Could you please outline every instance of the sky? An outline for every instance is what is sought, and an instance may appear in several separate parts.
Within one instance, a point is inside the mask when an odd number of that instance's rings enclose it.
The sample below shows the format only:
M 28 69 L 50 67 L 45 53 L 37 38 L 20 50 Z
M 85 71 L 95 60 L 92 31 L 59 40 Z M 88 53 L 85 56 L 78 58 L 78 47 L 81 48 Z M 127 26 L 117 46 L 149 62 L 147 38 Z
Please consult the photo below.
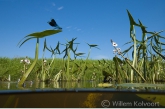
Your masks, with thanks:
M 128 9 L 137 23 L 139 18 L 143 24 L 147 27 L 147 31 L 156 31 L 165 30 L 165 0 L 0 0 L 0 57 L 7 57 L 11 58 L 20 57 L 25 57 L 27 56 L 33 58 L 35 57 L 35 49 L 36 39 L 29 40 L 25 43 L 19 48 L 18 43 L 21 39 L 31 33 L 45 31 L 43 30 L 54 29 L 47 22 L 54 18 L 59 26 L 62 27 L 62 32 L 51 36 L 46 37 L 48 47 L 55 48 L 58 41 L 62 44 L 64 44 L 72 39 L 77 37 L 74 43 L 81 43 L 78 46 L 77 52 L 82 52 L 86 54 L 81 58 L 86 58 L 89 50 L 89 46 L 85 43 L 93 44 L 97 44 L 99 49 L 95 48 L 91 48 L 90 59 L 111 59 L 116 55 L 113 52 L 113 47 L 110 41 L 110 39 L 117 43 L 119 47 L 123 50 L 127 49 L 130 45 L 124 45 L 125 43 L 131 41 L 129 31 L 130 27 L 128 15 L 126 10 Z M 41 38 L 39 46 L 39 57 L 41 58 L 43 54 L 43 47 L 45 38 Z M 51 58 L 51 53 L 47 50 L 44 55 L 45 58 Z M 137 27 L 137 39 L 141 39 L 141 34 Z M 66 48 L 62 45 L 60 45 L 60 50 L 62 51 Z M 58 58 L 65 56 L 63 54 L 55 56 Z M 165 31 L 160 35 L 165 36 Z

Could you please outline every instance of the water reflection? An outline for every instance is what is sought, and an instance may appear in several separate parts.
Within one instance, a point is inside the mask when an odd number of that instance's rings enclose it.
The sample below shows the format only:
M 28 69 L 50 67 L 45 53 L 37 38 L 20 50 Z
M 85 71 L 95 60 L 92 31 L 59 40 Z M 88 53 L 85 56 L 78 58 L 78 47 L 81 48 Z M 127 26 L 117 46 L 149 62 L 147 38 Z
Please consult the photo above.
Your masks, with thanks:
M 10 89 L 10 83 L 11 82 L 7 83 L 7 89 Z
M 36 81 L 32 82 L 34 81 L 25 81 L 23 85 L 23 88 L 30 88 L 34 89 L 34 88 L 38 89 L 49 88 L 96 88 L 99 83 L 98 81 L 75 81 L 67 82 L 63 82 L 59 81 L 61 82 L 54 81 L 49 83 Z M 0 82 L 0 90 L 5 89 L 16 89 L 18 88 L 17 85 L 18 82 Z
M 142 83 L 123 83 L 119 84 L 111 83 L 114 84 L 110 87 L 98 87 L 99 81 L 79 81 L 63 82 L 60 81 L 60 82 L 55 81 L 47 83 L 48 82 L 30 81 L 25 81 L 24 85 L 23 86 L 24 88 L 29 89 L 39 89 L 54 88 L 58 89 L 59 88 L 68 88 L 66 89 L 73 88 L 103 88 L 101 89 L 105 88 L 121 90 L 123 89 L 130 90 L 137 90 L 135 91 L 143 90 L 147 91 L 154 90 L 165 90 L 165 85 L 163 84 L 157 83 L 159 84 Z M 0 90 L 15 90 L 20 89 L 17 86 L 17 82 L 0 82 Z
M 53 81 L 53 88 L 61 88 L 59 86 L 59 82 L 55 81 L 54 83 Z
M 126 83 L 118 84 L 116 88 L 117 89 L 126 89 L 130 90 L 143 91 L 151 91 L 156 90 L 154 91 L 159 90 L 163 90 L 164 92 L 165 88 L 165 87 L 164 83 L 160 83 L 160 82 L 156 84 L 146 83 Z

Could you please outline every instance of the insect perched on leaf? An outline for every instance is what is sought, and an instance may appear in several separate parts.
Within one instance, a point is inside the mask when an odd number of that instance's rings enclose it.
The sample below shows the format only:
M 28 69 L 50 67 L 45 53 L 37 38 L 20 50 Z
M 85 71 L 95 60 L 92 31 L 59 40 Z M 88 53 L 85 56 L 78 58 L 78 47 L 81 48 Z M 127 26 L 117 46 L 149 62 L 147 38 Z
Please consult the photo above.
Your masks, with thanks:
M 62 28 L 58 26 L 58 25 L 54 19 L 53 20 L 52 18 L 50 22 L 48 22 L 50 26 L 55 27 L 55 29 L 62 29 Z

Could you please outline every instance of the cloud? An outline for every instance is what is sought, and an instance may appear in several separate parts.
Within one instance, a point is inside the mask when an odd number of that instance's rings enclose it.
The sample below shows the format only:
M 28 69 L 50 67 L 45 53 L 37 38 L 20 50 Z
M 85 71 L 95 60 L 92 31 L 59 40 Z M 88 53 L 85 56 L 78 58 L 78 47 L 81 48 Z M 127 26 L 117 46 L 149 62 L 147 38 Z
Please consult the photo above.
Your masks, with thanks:
M 77 29 L 77 31 L 80 31 L 82 29 Z
M 55 3 L 52 3 L 52 6 L 55 6 Z
M 57 9 L 57 10 L 61 10 L 65 7 L 62 6 Z
M 73 28 L 76 29 L 77 29 L 77 27 Z
M 47 7 L 46 6 L 45 11 L 52 12 L 53 8 L 53 6 L 54 8 L 56 4 L 53 2 L 49 4 L 49 7 Z M 50 5 L 51 5 L 51 6 L 50 7 Z
M 47 8 L 45 8 L 45 11 L 52 12 L 52 10 Z
M 69 27 L 65 27 L 68 29 L 69 29 L 73 26 L 67 26 Z

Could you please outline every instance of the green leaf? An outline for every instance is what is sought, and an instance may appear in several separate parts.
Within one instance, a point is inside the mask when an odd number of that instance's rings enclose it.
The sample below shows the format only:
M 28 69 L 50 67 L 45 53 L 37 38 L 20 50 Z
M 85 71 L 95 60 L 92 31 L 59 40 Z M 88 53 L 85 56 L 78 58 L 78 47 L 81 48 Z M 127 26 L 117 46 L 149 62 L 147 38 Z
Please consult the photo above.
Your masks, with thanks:
M 41 32 L 37 32 L 27 35 L 28 36 L 33 36 L 37 38 L 42 38 L 46 36 L 48 36 L 61 32 L 63 30 L 46 30 Z
M 72 40 L 68 42 L 69 46 L 68 48 L 72 50 L 74 52 L 73 48 L 73 44 L 74 44 L 76 43 L 72 43 L 78 38 L 72 38 Z M 77 42 L 77 44 L 78 44 L 78 43 Z
M 151 45 L 154 51 L 165 60 L 165 56 L 164 56 L 156 50 L 154 46 L 152 45 Z
M 76 56 L 80 56 L 86 54 L 84 53 L 75 53 Z
M 46 46 L 46 49 L 50 52 L 52 51 Z
M 113 61 L 116 63 L 118 63 L 122 64 L 123 62 L 120 58 L 116 57 L 113 57 Z
M 146 32 L 147 32 L 145 28 L 148 28 L 146 27 L 142 24 L 140 20 L 139 21 L 139 22 L 141 29 L 144 35 Z
M 47 46 L 46 43 L 46 37 L 44 41 L 44 46 L 43 50 L 44 52 Z
M 53 49 L 50 45 L 50 48 L 53 56 L 54 53 L 55 54 Z
M 53 50 L 57 50 L 58 54 L 60 54 L 59 45 L 60 44 L 58 40 L 58 42 L 56 48 Z
M 96 47 L 99 45 L 94 44 L 90 44 L 86 43 L 90 46 L 90 48 L 94 47 L 98 49 L 100 48 Z
M 158 47 L 158 44 L 165 45 L 165 43 L 160 42 L 157 37 L 154 37 L 154 39 Z
M 124 45 L 128 44 L 133 42 L 134 41 L 130 41 L 124 44 Z
M 104 70 L 102 72 L 103 76 L 109 76 L 110 74 L 110 73 Z
M 153 37 L 157 36 L 161 38 L 164 38 L 165 40 L 165 37 L 160 36 L 159 33 L 163 32 L 163 29 L 162 31 L 156 32 L 146 32 L 153 35 L 150 35 L 152 36 L 147 37 L 147 41 L 148 40 Z
M 67 48 L 68 50 L 67 45 L 66 47 L 62 52 L 62 53 L 65 52 L 64 57 L 63 55 L 63 60 L 67 55 L 68 57 L 68 52 Z
M 127 13 L 129 17 L 130 25 L 130 33 L 133 31 L 134 25 L 139 26 L 134 20 L 130 12 L 127 10 Z
M 124 56 L 131 48 L 133 48 L 134 45 L 131 46 L 127 49 L 122 52 Z
M 27 41 L 33 38 L 41 38 L 48 36 L 61 32 L 62 30 L 46 30 L 41 32 L 35 32 L 35 33 L 33 33 L 26 36 L 18 43 L 18 45 L 21 43 L 21 45 L 19 47 L 22 46 Z M 22 42 L 22 40 L 25 40 Z M 22 42 L 22 43 L 21 42 Z
M 131 26 L 136 25 L 138 25 L 134 20 L 130 12 L 127 10 L 128 16 L 129 16 L 130 24 Z M 133 30 L 133 27 L 131 27 L 131 30 Z
M 35 37 L 31 37 L 27 39 L 22 42 L 19 47 L 20 47 L 27 41 Z M 20 41 L 18 44 L 19 46 Z

